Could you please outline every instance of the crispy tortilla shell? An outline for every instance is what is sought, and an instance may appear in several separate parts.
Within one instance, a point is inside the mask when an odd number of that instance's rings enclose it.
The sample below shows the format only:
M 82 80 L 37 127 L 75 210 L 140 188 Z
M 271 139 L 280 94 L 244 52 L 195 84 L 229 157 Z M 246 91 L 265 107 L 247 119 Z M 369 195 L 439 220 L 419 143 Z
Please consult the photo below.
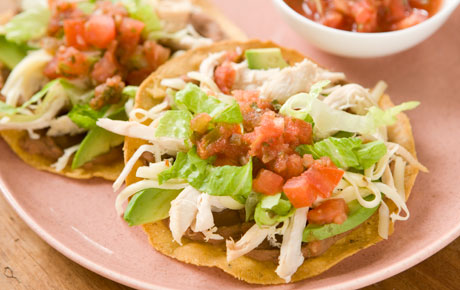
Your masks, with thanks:
M 78 179 L 88 179 L 94 177 L 100 177 L 105 179 L 114 181 L 122 171 L 124 165 L 122 152 L 120 152 L 120 159 L 114 162 L 102 164 L 96 164 L 72 170 L 69 163 L 63 171 L 57 171 L 53 168 L 51 166 L 54 162 L 42 156 L 30 153 L 22 149 L 20 145 L 20 140 L 23 138 L 29 138 L 27 131 L 7 130 L 9 131 L 1 131 L 0 134 L 16 154 L 26 163 L 38 169 Z M 243 40 L 247 39 L 246 35 L 220 12 L 209 0 L 190 0 L 194 5 L 200 7 L 201 11 L 219 24 L 227 39 L 239 40 Z
M 187 263 L 202 266 L 217 267 L 237 278 L 250 283 L 261 284 L 275 284 L 286 283 L 275 272 L 277 264 L 270 262 L 262 262 L 243 256 L 228 264 L 224 245 L 217 246 L 200 242 L 195 242 L 183 237 L 183 245 L 181 246 L 175 242 L 168 227 L 162 221 L 144 225 L 143 227 L 153 247 L 161 253 Z M 160 85 L 161 79 L 181 76 L 190 71 L 197 70 L 201 61 L 207 57 L 209 53 L 225 50 L 233 50 L 239 47 L 243 50 L 253 48 L 278 47 L 275 43 L 253 40 L 246 42 L 227 42 L 219 43 L 209 47 L 199 48 L 171 61 L 149 77 L 143 84 L 136 100 L 136 107 L 147 109 L 160 101 L 165 95 L 164 89 Z M 322 255 L 315 258 L 306 259 L 293 276 L 291 281 L 299 281 L 322 273 L 347 257 L 382 240 L 378 234 L 378 214 L 375 214 L 362 225 L 348 235 L 337 242 Z M 406 115 L 400 113 L 397 124 L 389 128 L 389 140 L 401 144 L 415 156 L 415 149 L 410 122 Z M 411 166 L 406 166 L 405 179 L 406 199 L 408 198 L 416 177 L 418 170 Z M 125 161 L 129 158 L 143 142 L 137 139 L 127 138 L 125 142 Z M 305 57 L 296 51 L 281 47 L 284 58 L 291 64 L 301 61 Z M 142 165 L 139 161 L 127 179 L 128 185 L 139 180 L 135 175 L 136 168 Z M 380 101 L 381 107 L 386 108 L 393 106 L 389 96 L 384 95 Z M 395 204 L 388 202 L 391 211 L 396 210 Z M 393 224 L 389 232 L 393 233 Z

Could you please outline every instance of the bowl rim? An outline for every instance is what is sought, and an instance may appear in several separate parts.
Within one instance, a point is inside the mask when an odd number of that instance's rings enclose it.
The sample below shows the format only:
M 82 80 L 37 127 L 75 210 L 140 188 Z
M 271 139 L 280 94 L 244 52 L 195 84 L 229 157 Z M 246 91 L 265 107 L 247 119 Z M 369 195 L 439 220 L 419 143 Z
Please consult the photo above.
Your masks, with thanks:
M 328 33 L 362 39 L 380 38 L 380 39 L 409 34 L 412 32 L 426 28 L 431 25 L 440 18 L 448 18 L 451 13 L 459 6 L 460 0 L 443 0 L 440 9 L 432 16 L 426 20 L 414 26 L 399 30 L 384 32 L 356 32 L 332 28 L 316 22 L 300 14 L 293 9 L 283 0 L 273 0 L 273 3 L 291 17 L 305 25 L 310 26 Z

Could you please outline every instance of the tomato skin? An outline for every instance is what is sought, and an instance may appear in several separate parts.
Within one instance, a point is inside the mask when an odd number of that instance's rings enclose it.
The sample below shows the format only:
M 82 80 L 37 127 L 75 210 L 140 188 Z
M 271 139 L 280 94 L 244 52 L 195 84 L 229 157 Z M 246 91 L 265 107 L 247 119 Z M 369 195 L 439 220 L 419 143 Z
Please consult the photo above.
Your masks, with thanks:
M 166 48 L 159 44 L 158 44 L 154 41 L 146 41 L 144 44 L 144 52 L 148 63 L 151 70 L 152 71 L 154 70 L 164 63 L 169 59 L 171 53 L 170 49 Z
M 301 175 L 301 176 L 294 177 L 290 179 L 285 183 L 283 187 L 283 191 L 295 208 L 310 207 L 316 199 L 319 193 L 317 189 L 310 183 L 306 177 Z
M 224 63 L 216 68 L 214 75 L 215 81 L 217 85 L 222 92 L 226 94 L 229 94 L 234 83 L 236 78 L 236 72 L 230 64 L 230 62 L 224 62 Z
M 420 10 L 415 10 L 415 11 L 405 18 L 401 20 L 395 24 L 395 29 L 404 29 L 418 24 L 422 22 L 428 18 L 428 15 L 419 11 Z
M 129 52 L 131 52 L 135 50 L 139 42 L 141 37 L 141 33 L 145 26 L 144 22 L 130 18 L 126 17 L 122 19 L 119 29 L 120 36 L 119 38 L 119 42 L 122 47 Z
M 377 12 L 374 7 L 371 6 L 367 0 L 362 0 L 354 3 L 351 10 L 357 25 L 356 31 L 361 32 L 372 32 L 377 31 L 378 26 L 377 19 Z
M 201 114 L 197 114 L 191 121 L 191 122 L 190 126 L 193 131 L 198 133 L 201 134 L 205 134 L 208 129 L 208 125 L 212 118 L 209 114 L 205 113 L 199 113 Z
M 85 20 L 83 19 L 68 19 L 64 21 L 64 30 L 66 42 L 67 46 L 71 46 L 76 48 L 80 50 L 84 50 L 88 48 L 88 46 L 86 42 L 84 37 L 85 31 Z
M 261 169 L 256 177 L 253 181 L 253 190 L 260 193 L 267 195 L 274 195 L 281 192 L 283 188 L 284 179 L 279 175 L 269 170 Z
M 325 201 L 315 208 L 310 210 L 307 215 L 307 220 L 312 223 L 320 225 L 334 223 L 341 224 L 347 220 L 348 207 L 344 199 L 341 198 L 337 199 L 331 199 Z
M 93 14 L 90 18 L 85 25 L 85 38 L 86 42 L 100 49 L 104 49 L 108 47 L 113 40 L 114 42 L 116 35 L 116 28 L 115 23 L 112 17 L 107 15 L 99 15 Z
M 328 165 L 328 161 L 323 160 L 321 161 L 315 161 L 312 167 L 301 175 L 306 177 L 308 181 L 316 187 L 321 196 L 325 198 L 329 197 L 334 189 L 340 181 L 343 176 L 344 171 L 337 168 L 333 164 L 333 166 Z M 330 163 L 332 163 L 328 157 Z
M 103 83 L 109 78 L 115 75 L 119 70 L 119 66 L 115 55 L 115 51 L 117 46 L 117 41 L 113 41 L 107 50 L 102 58 L 95 64 L 91 75 L 93 79 L 98 83 Z
M 71 78 L 75 78 L 87 74 L 89 70 L 90 65 L 87 59 L 86 55 L 81 52 L 73 47 L 60 47 L 57 52 L 54 58 L 47 65 L 44 70 L 44 74 L 48 77 L 52 79 L 56 78 L 60 76 Z

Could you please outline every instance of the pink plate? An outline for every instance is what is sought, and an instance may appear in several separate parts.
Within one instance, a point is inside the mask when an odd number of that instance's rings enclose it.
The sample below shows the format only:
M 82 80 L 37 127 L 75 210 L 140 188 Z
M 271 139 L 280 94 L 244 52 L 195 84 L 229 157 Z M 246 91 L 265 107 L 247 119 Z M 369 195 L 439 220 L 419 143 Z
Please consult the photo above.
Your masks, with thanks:
M 420 159 L 430 170 L 430 174 L 420 174 L 408 203 L 411 213 L 410 221 L 397 223 L 396 232 L 389 240 L 354 255 L 318 277 L 294 284 L 286 285 L 279 288 L 332 289 L 362 287 L 396 274 L 429 257 L 460 235 L 460 192 L 458 188 L 458 174 L 460 170 L 460 154 L 458 149 L 460 122 L 460 103 L 458 93 L 460 89 L 460 42 L 457 29 L 460 25 L 460 9 L 435 36 L 410 51 L 387 58 L 368 60 L 351 60 L 330 56 L 315 50 L 292 32 L 280 19 L 268 1 L 261 0 L 241 1 L 227 1 L 221 0 L 216 3 L 234 22 L 242 27 L 250 36 L 273 40 L 281 44 L 298 49 L 324 65 L 338 71 L 347 72 L 349 79 L 370 86 L 382 78 L 390 84 L 389 91 L 395 101 L 400 102 L 413 99 L 420 100 L 422 104 L 418 109 L 410 113 Z M 159 254 L 150 247 L 141 229 L 128 227 L 116 214 L 114 208 L 115 195 L 112 191 L 110 183 L 100 180 L 78 181 L 35 170 L 22 163 L 1 140 L 0 145 L 0 187 L 6 198 L 28 225 L 52 246 L 71 259 L 87 268 L 113 280 L 132 287 L 148 289 L 169 288 L 185 289 L 254 288 L 229 276 L 218 269 L 204 268 L 184 264 Z

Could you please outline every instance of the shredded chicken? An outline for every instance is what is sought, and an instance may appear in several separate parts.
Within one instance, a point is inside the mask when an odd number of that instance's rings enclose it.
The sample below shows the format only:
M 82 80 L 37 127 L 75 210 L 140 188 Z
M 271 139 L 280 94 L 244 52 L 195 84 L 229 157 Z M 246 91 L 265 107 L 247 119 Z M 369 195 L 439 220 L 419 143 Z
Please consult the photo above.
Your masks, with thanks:
M 276 270 L 276 273 L 287 282 L 291 281 L 291 277 L 303 263 L 304 257 L 301 250 L 303 233 L 306 223 L 307 219 L 308 207 L 296 209 L 294 216 L 290 218 L 289 225 L 283 237 L 283 241 L 281 246 L 279 260 L 279 264 Z
M 261 89 L 261 96 L 278 101 L 283 104 L 290 96 L 298 93 L 308 91 L 313 84 L 320 80 L 322 80 L 326 77 L 337 79 L 335 75 L 329 73 L 325 74 L 323 69 L 319 68 L 316 64 L 306 59 L 305 58 L 302 62 L 298 63 L 293 66 L 284 68 L 278 73 L 271 77 L 269 81 L 265 82 Z
M 186 231 L 192 224 L 196 216 L 198 209 L 198 200 L 201 193 L 197 190 L 191 186 L 187 186 L 178 196 L 175 200 L 171 202 L 171 207 L 169 213 L 170 217 L 170 221 L 169 226 L 174 239 L 178 243 L 182 245 L 181 239 L 183 235 Z
M 244 235 L 236 244 L 233 240 L 226 240 L 227 256 L 227 261 L 230 262 L 235 259 L 248 253 L 254 249 L 263 242 L 270 232 L 274 230 L 275 226 L 270 228 L 261 228 L 255 223 Z
M 214 74 L 215 69 L 223 60 L 226 54 L 226 51 L 220 51 L 222 52 L 212 53 L 204 60 L 202 62 L 200 65 L 199 72 L 204 75 L 212 79 Z
M 6 98 L 6 103 L 14 107 L 25 102 L 31 98 L 48 80 L 43 74 L 43 70 L 46 65 L 52 58 L 52 56 L 44 50 L 38 50 L 31 53 L 22 60 L 12 71 L 2 89 L 1 92 Z
M 85 132 L 85 129 L 79 127 L 67 116 L 69 115 L 64 115 L 50 121 L 50 127 L 48 131 L 47 132 L 47 136 L 57 136 L 70 135 L 74 135 Z
M 353 114 L 364 115 L 367 113 L 369 107 L 376 105 L 370 95 L 369 91 L 361 86 L 357 84 L 345 84 L 347 85 L 337 87 L 322 101 L 334 109 L 343 110 L 350 110 Z
M 248 68 L 247 60 L 240 63 L 232 63 L 232 67 L 236 72 L 235 80 L 234 84 L 232 88 L 238 90 L 257 90 L 267 81 L 271 78 L 277 75 L 281 70 L 278 68 L 263 70 L 253 70 Z

